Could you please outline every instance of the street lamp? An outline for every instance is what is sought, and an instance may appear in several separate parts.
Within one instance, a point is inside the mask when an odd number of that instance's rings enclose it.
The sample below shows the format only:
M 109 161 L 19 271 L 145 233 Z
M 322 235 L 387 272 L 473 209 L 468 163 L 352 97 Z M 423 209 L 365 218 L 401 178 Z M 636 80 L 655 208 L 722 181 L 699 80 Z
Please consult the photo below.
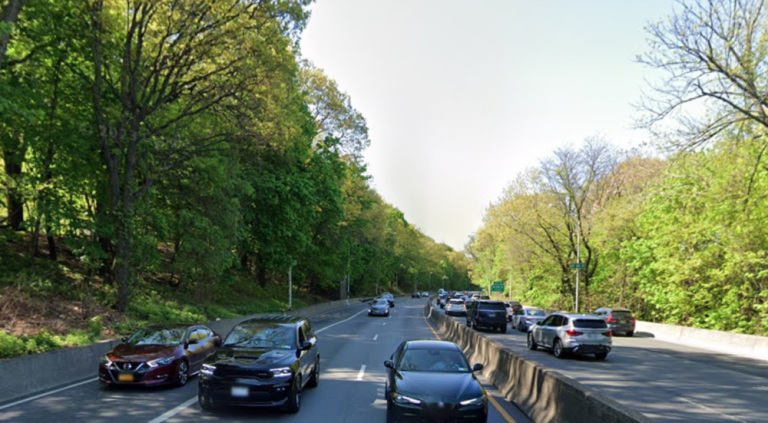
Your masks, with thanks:
M 291 264 L 289 268 L 289 304 L 288 311 L 292 310 L 292 268 L 297 264 L 297 260 L 292 260 Z

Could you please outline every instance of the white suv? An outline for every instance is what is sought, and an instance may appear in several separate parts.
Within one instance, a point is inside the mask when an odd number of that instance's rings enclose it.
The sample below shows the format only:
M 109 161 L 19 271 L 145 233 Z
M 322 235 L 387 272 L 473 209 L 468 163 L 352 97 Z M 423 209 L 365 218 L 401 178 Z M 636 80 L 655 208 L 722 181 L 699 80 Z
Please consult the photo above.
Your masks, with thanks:
M 612 348 L 612 333 L 604 320 L 595 316 L 578 314 L 554 313 L 529 328 L 527 339 L 528 349 L 535 350 L 539 347 L 551 348 L 556 358 L 563 358 L 570 354 L 594 354 L 598 360 L 604 360 Z

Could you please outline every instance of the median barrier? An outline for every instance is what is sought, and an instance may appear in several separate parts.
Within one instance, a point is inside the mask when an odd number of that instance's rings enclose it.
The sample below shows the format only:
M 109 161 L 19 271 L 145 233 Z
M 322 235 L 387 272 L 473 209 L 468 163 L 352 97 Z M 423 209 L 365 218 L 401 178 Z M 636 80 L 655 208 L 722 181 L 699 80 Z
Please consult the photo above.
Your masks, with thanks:
M 725 353 L 743 356 L 761 360 L 768 360 L 768 337 L 740 334 L 729 332 L 710 330 L 640 321 L 636 321 L 636 332 L 651 333 L 655 339 Z
M 108 351 L 120 342 L 119 340 L 110 340 L 80 347 L 65 348 L 48 352 L 9 359 L 0 360 L 0 405 L 24 398 L 38 392 L 49 390 L 98 377 L 97 368 L 100 358 Z M 289 314 L 309 317 L 343 307 L 362 304 L 359 299 L 352 299 L 327 302 L 288 312 Z M 258 315 L 210 321 L 205 324 L 223 337 L 239 322 Z
M 428 318 L 447 340 L 454 342 L 464 351 L 471 363 L 479 362 L 484 365 L 483 373 L 496 386 L 506 399 L 515 403 L 536 423 L 595 423 L 649 423 L 654 421 L 646 416 L 574 380 L 522 357 L 437 311 L 428 303 L 425 307 Z

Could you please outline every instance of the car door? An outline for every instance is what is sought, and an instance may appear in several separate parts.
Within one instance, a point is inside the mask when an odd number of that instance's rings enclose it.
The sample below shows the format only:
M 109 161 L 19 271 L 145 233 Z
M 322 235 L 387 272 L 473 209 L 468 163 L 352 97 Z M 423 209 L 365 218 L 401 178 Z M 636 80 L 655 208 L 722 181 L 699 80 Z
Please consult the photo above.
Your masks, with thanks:
M 556 316 L 549 316 L 539 325 L 534 326 L 533 331 L 534 338 L 537 344 L 545 345 L 544 334 L 546 326 Z
M 302 384 L 304 384 L 309 380 L 316 357 L 317 353 L 315 346 L 316 340 L 313 340 L 310 336 L 308 325 L 307 325 L 306 321 L 298 327 L 298 345 L 300 349 L 300 370 L 302 375 L 303 375 Z M 312 345 L 309 350 L 305 350 L 301 349 L 305 342 L 310 342 Z
M 202 362 L 206 356 L 206 347 L 204 342 L 202 342 L 205 337 L 205 333 L 201 328 L 193 327 L 188 330 L 188 333 L 186 345 L 186 355 L 189 362 L 190 369 L 190 373 L 196 372 L 202 364 Z
M 562 316 L 554 315 L 550 321 L 547 324 L 543 325 L 543 330 L 542 339 L 544 346 L 551 347 L 556 333 L 556 329 L 561 325 Z

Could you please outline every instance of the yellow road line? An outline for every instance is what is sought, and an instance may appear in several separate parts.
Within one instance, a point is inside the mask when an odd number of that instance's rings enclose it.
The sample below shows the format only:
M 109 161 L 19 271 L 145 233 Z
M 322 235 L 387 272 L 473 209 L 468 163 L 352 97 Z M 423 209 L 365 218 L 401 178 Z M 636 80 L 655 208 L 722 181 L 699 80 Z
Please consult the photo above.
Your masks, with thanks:
M 505 419 L 507 423 L 517 423 L 503 408 L 493 397 L 490 393 L 487 397 L 490 401 L 492 405 L 496 408 L 500 415 Z M 442 339 L 427 320 L 426 316 L 423 312 L 423 317 L 425 322 L 437 340 L 443 341 Z

